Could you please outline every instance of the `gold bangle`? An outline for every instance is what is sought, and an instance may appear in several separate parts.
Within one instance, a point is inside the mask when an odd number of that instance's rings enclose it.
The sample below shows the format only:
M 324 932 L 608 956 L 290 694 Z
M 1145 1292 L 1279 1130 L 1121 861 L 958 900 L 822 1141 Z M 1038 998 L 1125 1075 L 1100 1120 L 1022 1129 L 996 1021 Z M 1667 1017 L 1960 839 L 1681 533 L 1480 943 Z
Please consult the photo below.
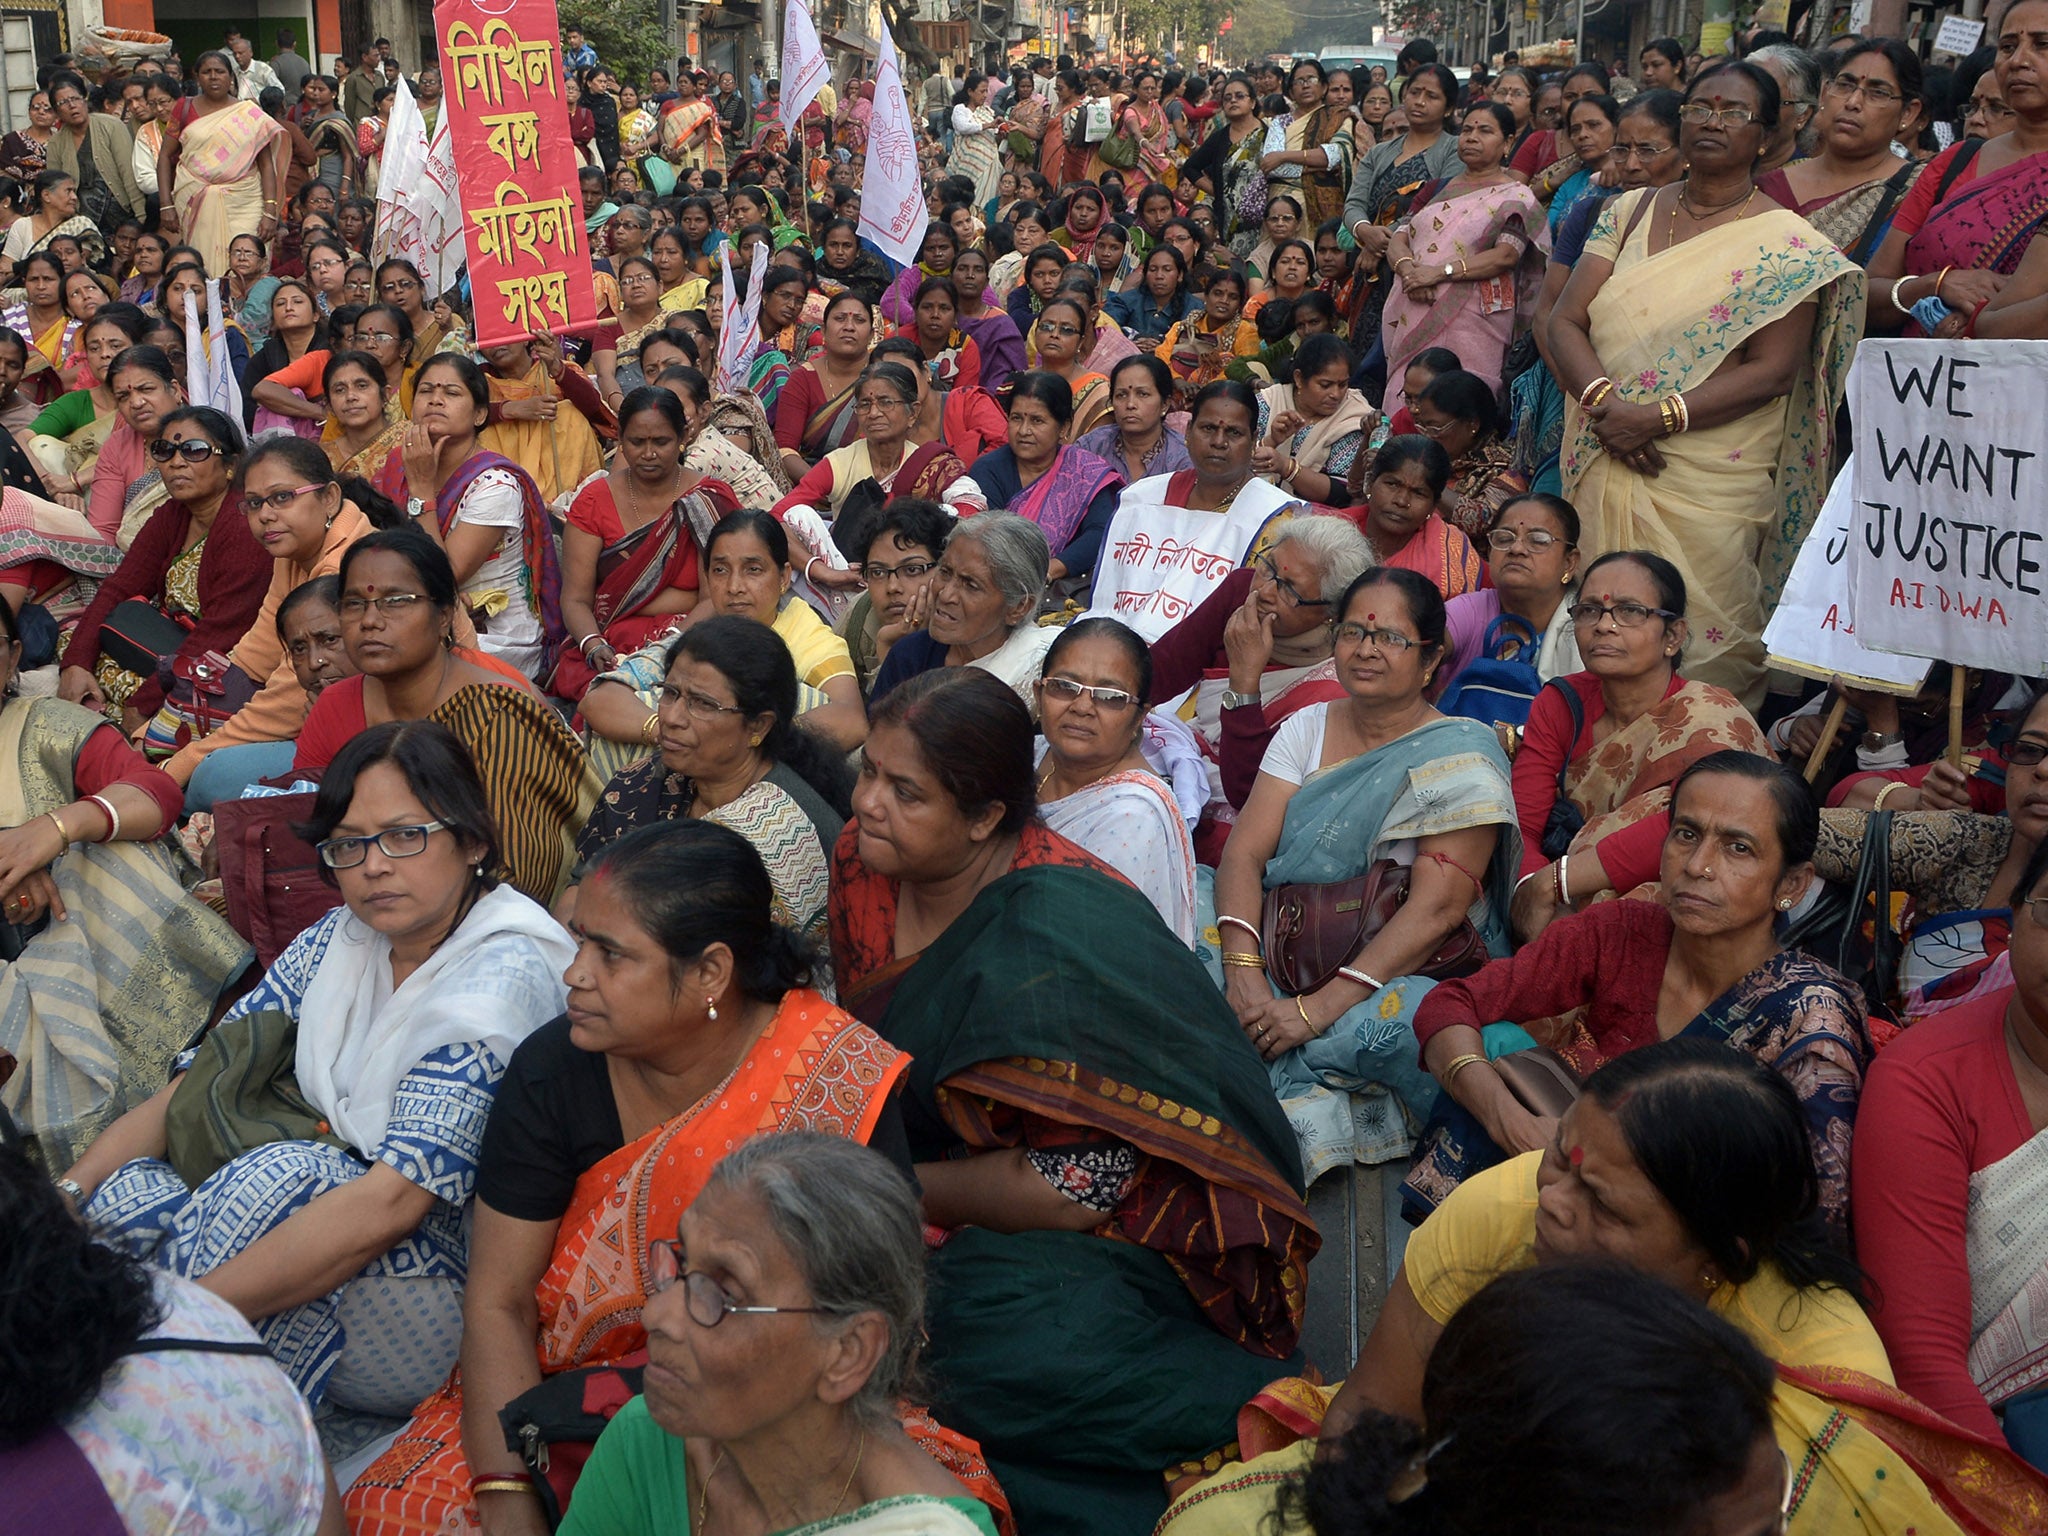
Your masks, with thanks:
M 536 1494 L 535 1486 L 530 1482 L 507 1477 L 503 1478 L 484 1478 L 476 1480 L 471 1486 L 471 1494 L 478 1494 L 504 1492 L 522 1493 L 531 1496 Z
M 63 845 L 64 851 L 68 851 L 74 840 L 57 811 L 54 810 L 46 814 L 56 827 L 59 832 Z
M 1471 1065 L 1487 1060 L 1482 1054 L 1470 1053 L 1455 1058 L 1447 1065 L 1440 1080 L 1445 1092 L 1449 1091 L 1456 1076 L 1463 1070 Z
M 644 740 L 654 741 L 658 734 L 659 714 L 658 710 L 649 714 L 641 729 L 641 734 Z
M 1319 1033 L 1307 1014 L 1305 1004 L 1305 998 L 1301 995 L 1297 995 L 1296 999 L 1298 1011 L 1311 1036 L 1315 1036 Z
M 1248 951 L 1226 951 L 1222 951 L 1222 961 L 1227 964 L 1256 964 L 1263 965 L 1263 958 L 1259 953 Z
M 1872 804 L 1872 810 L 1879 810 L 1883 808 L 1886 800 L 1892 794 L 1910 787 L 1901 781 L 1892 781 L 1878 792 Z

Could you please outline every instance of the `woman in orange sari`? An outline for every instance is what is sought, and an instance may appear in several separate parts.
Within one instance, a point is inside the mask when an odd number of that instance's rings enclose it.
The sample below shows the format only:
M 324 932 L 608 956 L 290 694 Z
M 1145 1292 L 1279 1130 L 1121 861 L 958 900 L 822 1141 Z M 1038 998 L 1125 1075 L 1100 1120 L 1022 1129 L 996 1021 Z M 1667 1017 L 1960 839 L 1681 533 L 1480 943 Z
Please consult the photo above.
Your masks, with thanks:
M 1352 494 L 1363 492 L 1366 504 L 1359 523 L 1381 564 L 1413 570 L 1435 583 L 1446 600 L 1479 589 L 1484 566 L 1467 535 L 1444 519 L 1438 506 L 1451 475 L 1450 459 L 1442 446 L 1424 435 L 1404 435 L 1390 438 L 1370 460 L 1362 452 L 1354 461 L 1350 476 Z
M 459 1369 L 349 1491 L 346 1504 L 353 1536 L 385 1536 L 475 1528 L 479 1501 L 515 1506 L 534 1497 L 529 1470 L 506 1448 L 499 1410 L 565 1369 L 645 1363 L 650 1247 L 668 1238 L 722 1156 L 757 1134 L 804 1130 L 901 1148 L 904 1134 L 892 1098 L 909 1059 L 814 990 L 809 951 L 771 918 L 772 888 L 760 856 L 739 832 L 702 820 L 634 830 L 602 850 L 579 883 L 575 916 L 579 950 L 567 973 L 568 1011 L 515 1051 L 482 1142 L 472 1264 Z M 477 1481 L 510 1483 L 510 1488 L 471 1493 Z

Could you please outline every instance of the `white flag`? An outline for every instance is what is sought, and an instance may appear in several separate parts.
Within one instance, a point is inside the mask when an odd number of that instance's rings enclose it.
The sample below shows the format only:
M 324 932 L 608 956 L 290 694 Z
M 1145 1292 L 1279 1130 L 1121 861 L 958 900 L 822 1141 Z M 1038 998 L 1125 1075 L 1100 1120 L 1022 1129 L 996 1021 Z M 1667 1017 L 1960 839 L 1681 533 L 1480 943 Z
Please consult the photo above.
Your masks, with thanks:
M 745 301 L 736 305 L 731 260 L 731 242 L 720 246 L 724 313 L 713 391 L 721 393 L 747 390 L 749 365 L 758 349 L 760 334 L 758 317 L 761 289 L 769 258 L 768 242 L 757 243 L 753 252 Z
M 378 261 L 394 256 L 411 261 L 421 274 L 429 302 L 453 286 L 464 256 L 459 196 L 447 110 L 440 113 L 431 145 L 415 100 L 401 77 L 386 130 L 377 201 L 377 227 L 371 255 Z
M 207 318 L 203 337 L 196 296 L 188 290 L 184 296 L 188 402 L 193 405 L 211 406 L 223 412 L 239 426 L 242 422 L 243 400 L 229 357 L 218 284 L 207 284 Z
M 787 0 L 784 19 L 781 76 L 780 120 L 787 131 L 793 146 L 800 146 L 802 142 L 798 124 L 803 112 L 817 97 L 829 78 L 830 72 L 811 13 L 803 0 Z
M 915 122 L 907 99 L 895 45 L 885 18 L 881 25 L 879 55 L 858 231 L 899 264 L 908 265 L 916 261 L 929 218 L 921 181 Z

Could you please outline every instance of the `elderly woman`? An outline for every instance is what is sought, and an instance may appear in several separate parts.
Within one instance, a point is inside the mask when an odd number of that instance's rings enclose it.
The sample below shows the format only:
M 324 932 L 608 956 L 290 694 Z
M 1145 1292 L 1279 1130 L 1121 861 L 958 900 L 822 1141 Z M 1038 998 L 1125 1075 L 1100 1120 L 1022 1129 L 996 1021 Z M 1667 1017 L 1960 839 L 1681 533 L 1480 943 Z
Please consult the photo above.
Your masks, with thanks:
M 576 842 L 580 865 L 636 826 L 702 818 L 736 828 L 756 846 L 774 885 L 777 920 L 815 942 L 824 936 L 827 855 L 845 823 L 852 778 L 831 744 L 797 722 L 798 677 L 788 649 L 772 631 L 753 618 L 717 615 L 691 626 L 667 648 L 657 716 L 658 754 L 614 776 Z M 561 911 L 572 917 L 579 911 L 566 894 Z
M 1447 601 L 1447 652 L 1440 676 L 1444 688 L 1452 687 L 1466 667 L 1482 657 L 1507 657 L 1530 662 L 1544 682 L 1582 669 L 1571 611 L 1578 562 L 1580 526 L 1576 510 L 1558 497 L 1526 492 L 1501 506 L 1485 534 L 1489 585 Z
M 308 831 L 344 904 L 300 936 L 210 1034 L 178 1081 L 112 1125 L 68 1172 L 86 1215 L 172 1271 L 198 1280 L 249 1318 L 311 1401 L 384 1415 L 406 1413 L 454 1364 L 478 1146 L 496 1085 L 519 1042 L 562 1007 L 571 942 L 544 909 L 501 882 L 500 842 L 473 764 L 459 741 L 435 724 L 388 723 L 354 738 L 324 775 Z M 297 1134 L 248 1146 L 206 1108 L 221 1079 L 252 1070 L 294 1091 L 273 1102 Z
M 1610 901 L 1552 923 L 1537 941 L 1467 979 L 1448 981 L 1429 992 L 1412 1015 L 1424 1062 L 1447 1095 L 1410 1177 L 1408 1190 L 1433 1207 L 1461 1180 L 1505 1157 L 1550 1146 L 1556 1123 L 1524 1106 L 1490 1060 L 1535 1043 L 1523 1027 L 1569 1016 L 1571 1030 L 1553 1043 L 1581 1074 L 1628 1050 L 1678 1035 L 1725 1043 L 1783 1076 L 1800 1099 L 1825 1215 L 1841 1231 L 1849 1216 L 1849 1154 L 1863 1074 L 1873 1052 L 1856 986 L 1803 952 L 1784 948 L 1779 925 L 1811 883 L 1819 814 L 1809 787 L 1792 769 L 1750 753 L 1725 749 L 1695 761 L 1674 785 L 1660 862 L 1661 901 Z
M 917 679 L 882 702 L 833 872 L 833 957 L 845 1003 L 911 1056 L 906 1114 L 926 1222 L 950 1234 L 932 1253 L 934 1306 L 930 1322 L 939 1417 L 979 1441 L 1003 1475 L 1022 1529 L 1143 1534 L 1165 1508 L 1159 1468 L 1202 1455 L 1233 1437 L 1236 1407 L 1294 1353 L 1300 1322 L 1296 1269 L 1316 1246 L 1297 1192 L 1293 1147 L 1258 1062 L 1219 1001 L 1203 1001 L 1199 964 L 1145 897 L 1035 818 L 1030 716 L 1012 691 L 970 670 Z M 1116 948 L 1114 968 L 1085 960 L 1107 942 Z M 1188 1109 L 1169 1118 L 1145 1107 L 1157 1099 Z
M 1074 399 L 1066 380 L 1054 373 L 1034 369 L 1017 377 L 1008 402 L 1009 442 L 975 461 L 968 473 L 982 489 L 990 506 L 1023 516 L 1039 526 L 1054 552 L 1048 579 L 1085 598 L 1124 481 L 1116 468 L 1087 450 L 1066 442 L 1073 419 Z
M 972 667 L 992 673 L 1024 698 L 1042 672 L 1043 657 L 1058 631 L 1032 622 L 1044 592 L 1052 555 L 1043 530 L 1029 519 L 1007 512 L 982 514 L 958 523 L 932 576 L 925 627 L 898 640 L 877 673 L 870 697 L 875 705 L 902 682 L 929 670 Z
M 1063 629 L 1046 654 L 1043 675 L 1036 685 L 1043 737 L 1037 793 L 1046 825 L 1096 856 L 1146 894 L 1170 928 L 1191 947 L 1195 941 L 1195 855 L 1188 828 L 1171 787 L 1149 766 L 1142 750 L 1152 678 L 1148 647 L 1131 630 L 1112 619 L 1090 618 Z
M 1351 478 L 1362 481 L 1366 511 L 1358 523 L 1381 563 L 1415 572 L 1430 581 L 1445 600 L 1479 589 L 1483 567 L 1466 534 L 1446 521 L 1439 508 L 1452 472 L 1444 447 L 1426 435 L 1403 435 L 1389 438 L 1368 461 L 1361 455 L 1354 463 Z
M 1722 748 L 1771 755 L 1762 733 L 1741 703 L 1726 691 L 1679 673 L 1690 631 L 1685 584 L 1670 563 L 1645 551 L 1623 551 L 1602 556 L 1587 567 L 1570 614 L 1586 670 L 1558 679 L 1532 706 L 1514 772 L 1516 810 L 1523 836 L 1521 875 L 1514 912 L 1516 935 L 1529 941 L 1560 913 L 1609 894 L 1622 895 L 1656 878 L 1672 784 L 1697 760 Z
M 1623 194 L 1608 205 L 1552 314 L 1549 335 L 1552 366 L 1567 396 L 1562 493 L 1579 508 L 1593 549 L 1649 548 L 1678 566 L 1697 600 L 1698 674 L 1755 705 L 1764 694 L 1763 618 L 1820 508 L 1848 354 L 1860 329 L 1861 274 L 1811 225 L 1753 193 L 1755 173 L 1782 112 L 1778 87 L 1767 71 L 1737 60 L 1703 71 L 1687 89 L 1681 143 L 1690 169 L 1678 185 Z M 1731 320 L 1702 329 L 1699 316 L 1725 311 Z
M 1758 190 L 1820 229 L 1852 263 L 1868 265 L 1884 239 L 1894 215 L 1922 172 L 1922 162 L 1894 153 L 1893 143 L 1917 143 L 1926 115 L 1921 63 L 1916 53 L 1898 38 L 1860 40 L 1829 54 L 1831 71 L 1820 92 L 1827 108 L 1820 125 L 1818 153 L 1760 176 Z M 1879 308 L 1887 307 L 1881 291 L 1874 284 Z
M 1812 156 L 1814 145 L 1813 127 L 1819 110 L 1823 73 L 1822 59 L 1810 51 L 1785 41 L 1755 49 L 1746 58 L 1772 76 L 1779 90 L 1782 108 L 1774 131 L 1757 166 L 1764 175 L 1780 169 L 1796 159 Z
M 1292 382 L 1271 385 L 1261 390 L 1254 469 L 1285 492 L 1329 507 L 1348 503 L 1347 477 L 1378 417 L 1372 406 L 1349 384 L 1355 361 L 1348 346 L 1336 335 L 1325 332 L 1303 338 L 1295 358 Z
M 664 1243 L 725 1156 L 744 1141 L 795 1131 L 901 1145 L 893 1093 L 907 1058 L 820 995 L 809 948 L 775 915 L 780 899 L 755 845 L 726 826 L 690 821 L 626 832 L 597 851 L 578 890 L 575 955 L 566 968 L 567 1011 L 535 1030 L 512 1056 L 478 1155 L 472 1281 L 465 1296 L 461 1373 L 420 1405 L 398 1449 L 357 1482 L 348 1503 L 357 1536 L 385 1536 L 445 1520 L 511 1531 L 546 1528 L 529 1468 L 506 1445 L 498 1416 L 508 1403 L 560 1372 L 615 1363 L 646 1349 L 664 1271 L 649 1270 L 647 1245 Z M 622 1489 L 596 1476 L 577 1485 L 570 1518 L 585 1522 Z
M 1444 605 L 1434 586 L 1411 571 L 1382 568 L 1356 578 L 1332 607 L 1335 664 L 1347 698 L 1296 710 L 1276 734 L 1224 850 L 1215 886 L 1216 921 L 1223 938 L 1224 989 L 1246 1035 L 1272 1067 L 1275 1085 L 1306 1147 L 1331 1134 L 1347 1149 L 1358 1139 L 1347 1089 L 1363 1081 L 1387 1085 L 1412 1104 L 1420 1095 L 1407 1054 L 1407 1029 L 1388 1029 L 1413 990 L 1398 981 L 1457 950 L 1466 965 L 1507 949 L 1507 910 L 1519 849 L 1507 761 L 1490 727 L 1437 714 L 1427 700 L 1443 655 Z M 1382 880 L 1397 878 L 1406 869 L 1408 896 L 1375 932 L 1354 916 L 1357 948 L 1329 975 L 1308 975 L 1276 922 L 1285 905 L 1268 899 L 1275 889 L 1329 886 L 1380 871 Z
M 2037 1468 L 2048 1462 L 2048 1403 L 2034 1368 L 2048 1344 L 2035 1303 L 2045 1279 L 2038 1257 L 2048 1211 L 2035 1196 L 2048 1135 L 2048 952 L 2048 854 L 2037 848 L 2015 882 L 2009 961 L 2011 982 L 1908 1031 L 1869 1073 L 1854 1153 L 1852 1190 L 1859 1253 L 1881 1295 L 1874 1318 L 1903 1387 L 1953 1422 L 1994 1440 L 2001 1437 Z

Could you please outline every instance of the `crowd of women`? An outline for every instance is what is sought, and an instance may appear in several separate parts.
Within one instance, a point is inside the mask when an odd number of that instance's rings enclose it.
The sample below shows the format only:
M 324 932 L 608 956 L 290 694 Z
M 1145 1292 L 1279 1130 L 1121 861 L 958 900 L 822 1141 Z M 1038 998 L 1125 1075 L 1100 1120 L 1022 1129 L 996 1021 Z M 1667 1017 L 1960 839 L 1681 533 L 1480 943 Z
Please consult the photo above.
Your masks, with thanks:
M 546 1532 L 1227 1533 L 1547 1530 L 1732 1535 L 2048 1530 L 2048 749 L 2048 695 L 2020 677 L 1968 672 L 1959 762 L 1943 664 L 1907 699 L 1767 671 L 1762 630 L 1848 444 L 1845 368 L 1864 334 L 2048 335 L 2048 0 L 2014 0 L 1982 54 L 1941 80 L 1894 39 L 1703 60 L 1659 39 L 1630 68 L 1455 74 L 1413 44 L 1394 70 L 1021 68 L 1007 85 L 968 72 L 920 132 L 932 220 L 900 269 L 860 235 L 873 86 L 855 80 L 805 113 L 801 142 L 689 70 L 636 87 L 586 63 L 570 107 L 603 326 L 478 348 L 468 297 L 373 249 L 372 153 L 314 74 L 285 113 L 246 99 L 243 49 L 140 84 L 52 72 L 31 129 L 2 141 L 0 379 L 0 1041 L 0 1467 L 26 1510 L 91 1531 Z M 1354 1361 L 1305 1352 L 1307 1297 L 1330 1284 L 1307 1189 L 1332 1169 L 1399 1163 L 1406 1251 Z M 130 138 L 156 193 L 104 197 Z M 224 370 L 240 382 L 240 419 L 186 393 Z M 727 292 L 718 257 L 760 247 L 766 275 Z M 736 366 L 719 341 L 743 301 L 760 339 Z

